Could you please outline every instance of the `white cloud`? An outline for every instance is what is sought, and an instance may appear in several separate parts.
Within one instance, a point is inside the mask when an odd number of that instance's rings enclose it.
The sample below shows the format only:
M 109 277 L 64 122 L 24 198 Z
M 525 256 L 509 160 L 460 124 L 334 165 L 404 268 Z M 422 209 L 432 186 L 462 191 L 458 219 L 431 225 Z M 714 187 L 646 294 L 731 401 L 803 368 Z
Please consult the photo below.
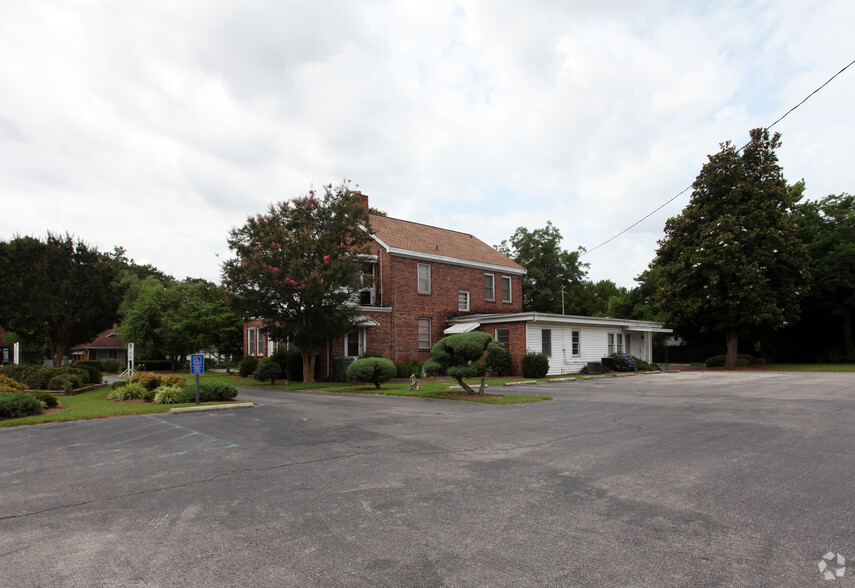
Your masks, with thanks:
M 47 1 L 8 5 L 0 28 L 0 158 L 0 237 L 69 230 L 107 250 L 117 245 L 171 273 L 218 279 L 218 254 L 227 255 L 227 230 L 275 200 L 298 196 L 314 185 L 350 178 L 371 196 L 372 204 L 394 216 L 467 231 L 494 245 L 521 226 L 536 229 L 551 220 L 562 232 L 566 249 L 595 246 L 618 233 L 689 185 L 721 140 L 744 141 L 750 128 L 771 123 L 853 58 L 844 53 L 855 6 L 847 2 L 728 2 L 715 4 L 672 2 L 502 2 L 477 0 L 404 3 L 155 2 L 118 4 L 94 0 L 76 5 Z M 775 127 L 784 134 L 780 158 L 790 181 L 805 177 L 810 197 L 853 190 L 852 124 L 846 115 L 855 85 L 854 67 Z M 665 221 L 689 201 L 686 194 L 649 219 L 588 256 L 591 277 L 629 286 L 652 258 Z

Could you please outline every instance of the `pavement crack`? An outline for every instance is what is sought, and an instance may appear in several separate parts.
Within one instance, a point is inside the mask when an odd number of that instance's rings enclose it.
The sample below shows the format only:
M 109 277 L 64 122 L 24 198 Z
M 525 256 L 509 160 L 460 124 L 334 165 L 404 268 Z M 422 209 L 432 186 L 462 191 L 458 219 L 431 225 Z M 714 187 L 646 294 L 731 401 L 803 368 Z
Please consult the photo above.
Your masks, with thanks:
M 0 516 L 0 521 L 29 517 L 65 509 L 112 501 L 118 499 L 140 496 L 189 487 L 214 481 L 223 477 L 241 473 L 269 471 L 324 462 L 353 457 L 352 455 L 337 456 L 287 463 L 269 467 L 253 468 L 245 468 L 226 471 L 207 478 L 173 485 L 88 500 L 66 504 L 29 512 Z

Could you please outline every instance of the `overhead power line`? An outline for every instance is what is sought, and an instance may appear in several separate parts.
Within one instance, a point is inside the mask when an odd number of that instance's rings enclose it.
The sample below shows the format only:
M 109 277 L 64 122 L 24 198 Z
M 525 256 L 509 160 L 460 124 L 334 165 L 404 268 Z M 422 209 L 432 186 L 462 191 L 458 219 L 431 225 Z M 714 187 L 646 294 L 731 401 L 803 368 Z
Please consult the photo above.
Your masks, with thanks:
M 580 257 L 596 250 L 616 239 L 641 223 L 678 198 L 693 187 L 691 184 L 652 211 L 612 237 L 590 249 L 586 250 L 580 254 Z M 855 59 L 832 76 L 824 83 L 813 91 L 800 102 L 791 108 L 783 115 L 765 128 L 770 129 L 777 124 L 802 105 L 832 81 L 855 63 Z M 749 144 L 747 143 L 738 150 L 742 150 Z

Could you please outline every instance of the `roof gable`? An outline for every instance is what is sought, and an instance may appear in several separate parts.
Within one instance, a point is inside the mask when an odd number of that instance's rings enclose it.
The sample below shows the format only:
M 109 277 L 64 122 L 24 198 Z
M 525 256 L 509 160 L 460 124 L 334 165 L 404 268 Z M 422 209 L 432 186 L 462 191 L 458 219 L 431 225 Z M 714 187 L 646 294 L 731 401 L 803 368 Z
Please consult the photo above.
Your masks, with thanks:
M 504 267 L 518 271 L 524 268 L 495 249 L 470 234 L 383 216 L 371 214 L 369 220 L 374 236 L 388 249 L 399 250 L 440 257 L 450 261 L 459 260 L 473 263 Z

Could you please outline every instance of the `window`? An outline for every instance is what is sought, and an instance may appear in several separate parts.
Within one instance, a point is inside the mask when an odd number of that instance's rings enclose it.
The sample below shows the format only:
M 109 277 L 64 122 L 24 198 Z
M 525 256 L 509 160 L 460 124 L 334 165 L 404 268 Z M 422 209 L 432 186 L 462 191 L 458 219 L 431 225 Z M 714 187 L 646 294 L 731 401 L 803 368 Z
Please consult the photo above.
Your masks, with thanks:
M 418 294 L 431 294 L 431 266 L 428 264 L 418 264 Z
M 490 301 L 495 301 L 495 282 L 493 274 L 485 274 L 485 300 Z
M 608 337 L 607 355 L 610 355 L 615 352 L 614 347 L 614 334 L 609 332 Z
M 357 357 L 362 353 L 364 345 L 364 328 L 349 332 L 345 340 L 345 356 L 352 357 Z
M 625 337 L 625 352 L 628 354 L 632 353 L 631 352 L 631 347 L 630 342 L 631 344 L 630 334 L 626 334 Z
M 551 329 L 541 329 L 541 349 L 542 353 L 551 358 L 552 353 L 551 344 Z
M 509 350 L 510 337 L 509 336 L 509 328 L 497 328 L 495 331 L 495 339 L 507 350 Z
M 623 335 L 619 333 L 616 336 L 616 352 L 621 353 L 623 353 Z
M 469 311 L 469 291 L 458 291 L 458 311 Z
M 257 333 L 256 340 L 257 338 L 257 346 L 256 355 L 260 356 L 264 356 L 265 339 L 264 334 L 260 328 L 256 329 Z
M 574 356 L 580 356 L 580 331 L 575 330 L 571 332 L 571 354 Z
M 375 304 L 375 277 L 377 264 L 372 262 L 367 262 L 362 264 L 361 268 L 360 285 L 361 290 L 358 295 L 359 304 L 365 306 Z
M 623 334 L 619 333 L 608 333 L 608 355 L 611 355 L 613 353 L 624 353 L 624 345 Z M 627 335 L 627 344 L 630 338 Z
M 502 276 L 502 301 L 508 303 L 512 302 L 511 278 L 507 276 Z
M 255 339 L 256 333 L 256 329 L 252 328 L 247 328 L 247 351 L 248 355 L 255 355 L 256 343 Z
M 427 318 L 420 318 L 418 321 L 418 345 L 419 349 L 431 349 L 431 319 Z

